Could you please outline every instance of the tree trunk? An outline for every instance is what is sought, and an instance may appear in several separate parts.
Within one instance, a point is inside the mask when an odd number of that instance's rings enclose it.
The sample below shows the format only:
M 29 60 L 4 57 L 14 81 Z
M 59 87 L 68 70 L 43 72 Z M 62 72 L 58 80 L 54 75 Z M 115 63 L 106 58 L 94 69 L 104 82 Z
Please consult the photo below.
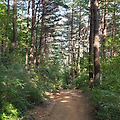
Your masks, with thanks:
M 72 59 L 71 63 L 72 61 L 72 66 L 71 67 L 72 71 L 71 75 L 72 73 L 72 79 L 74 76 L 74 46 L 73 33 L 73 16 L 74 12 L 73 14 L 74 10 L 72 6 L 72 11 L 71 24 L 71 42 L 72 48 L 71 53 L 72 57 L 71 61 Z M 74 0 L 73 1 L 74 3 Z
M 65 73 L 66 84 L 68 85 L 69 84 L 68 80 L 67 75 L 66 65 L 64 59 L 64 53 L 62 48 L 61 47 L 62 52 L 62 56 L 63 62 Z
M 83 37 L 83 66 L 84 68 L 84 64 L 85 52 L 85 46 L 86 34 L 87 32 L 85 28 L 83 31 L 84 36 Z
M 82 10 L 80 6 L 80 10 L 79 23 L 79 32 L 78 45 L 78 57 L 77 55 L 78 59 L 77 57 L 77 63 L 78 75 L 80 75 L 80 54 L 81 50 L 80 52 L 81 47 L 80 49 L 81 39 L 81 10 Z
M 90 5 L 90 31 L 89 44 L 89 75 L 90 87 L 92 90 L 93 86 L 93 48 L 94 34 L 94 0 L 91 0 Z
M 100 70 L 99 55 L 99 49 L 100 45 L 99 32 L 99 19 L 98 4 L 98 0 L 94 0 L 94 83 L 95 85 L 99 85 L 100 74 Z
M 31 35 L 31 42 L 30 55 L 30 59 L 29 64 L 30 66 L 33 65 L 34 51 L 34 43 L 35 35 L 34 37 L 35 27 L 35 0 L 32 0 L 32 22 Z
M 45 33 L 45 37 L 44 46 L 44 52 L 43 50 L 44 53 L 43 60 L 46 61 L 47 49 L 47 37 Z
M 36 10 L 35 12 L 35 20 L 37 16 L 36 30 L 36 35 L 35 48 L 35 54 L 34 63 L 37 67 L 37 62 L 38 48 L 38 40 L 39 36 L 38 38 L 39 28 L 40 16 L 40 0 L 39 0 L 37 4 Z M 36 15 L 37 11 L 38 13 L 38 15 Z M 37 10 L 38 9 L 39 7 L 39 10 Z
M 111 56 L 114 56 L 115 54 L 115 50 L 114 49 L 115 45 L 114 41 L 116 33 L 116 2 L 114 2 L 114 6 L 113 15 L 113 28 L 112 32 L 113 30 L 112 37 L 112 45 L 111 52 Z
M 2 64 L 4 61 L 3 56 L 4 58 L 4 42 L 5 41 L 1 40 L 1 60 Z
M 16 22 L 17 18 L 17 0 L 14 0 L 13 5 L 13 44 L 12 42 L 13 47 L 16 46 L 17 38 L 17 20 Z
M 8 39 L 9 26 L 9 16 L 10 12 L 9 14 L 10 10 L 10 0 L 8 0 L 7 5 L 7 22 L 6 33 L 6 37 L 7 41 L 5 47 L 5 56 L 7 56 L 8 52 L 7 54 L 8 50 L 8 41 L 9 37 Z
M 30 56 L 30 60 L 29 64 L 30 66 L 33 65 L 33 61 L 34 53 L 34 39 L 35 25 L 35 0 L 32 0 L 32 22 L 31 35 L 31 43 Z
M 70 51 L 70 42 L 69 40 L 68 52 L 68 65 L 69 77 L 70 75 L 70 68 L 71 70 L 70 61 L 70 54 L 71 56 Z
M 16 45 L 17 39 L 17 0 L 14 0 L 13 5 L 13 37 L 11 49 L 10 48 L 10 53 L 12 53 Z
M 42 44 L 44 36 L 44 31 L 45 33 L 44 29 L 44 25 L 45 13 L 45 0 L 42 0 L 42 17 L 41 28 L 41 32 L 40 39 L 39 48 L 38 61 L 38 66 L 40 64 L 41 54 Z
M 28 36 L 29 32 L 29 18 L 30 6 L 30 0 L 28 0 L 28 7 L 27 20 L 27 33 L 26 46 L 26 53 L 25 64 L 25 68 L 27 71 L 28 67 L 28 46 L 29 34 Z
M 103 54 L 103 59 L 107 58 L 106 57 L 106 49 L 105 45 L 106 41 L 105 39 L 107 34 L 107 20 L 108 10 L 108 6 L 107 8 L 108 4 L 108 0 L 105 0 L 105 5 L 104 18 L 104 22 L 102 36 L 102 44 L 103 50 L 102 48 L 103 52 L 102 50 Z

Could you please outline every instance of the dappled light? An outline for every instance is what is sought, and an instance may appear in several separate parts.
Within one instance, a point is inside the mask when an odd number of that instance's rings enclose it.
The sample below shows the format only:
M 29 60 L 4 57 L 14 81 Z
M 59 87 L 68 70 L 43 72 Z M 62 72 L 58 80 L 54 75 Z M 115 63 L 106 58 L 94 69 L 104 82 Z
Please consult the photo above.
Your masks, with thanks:
M 59 102 L 65 103 L 69 102 L 69 100 L 62 100 Z
M 45 120 L 57 120 L 55 119 L 60 120 L 62 119 L 67 120 L 81 120 L 79 119 L 88 120 L 94 120 L 93 114 L 92 114 L 91 110 L 92 110 L 91 106 L 87 103 L 85 96 L 82 92 L 81 90 L 60 90 L 59 95 L 58 97 L 56 92 L 56 94 L 54 94 L 54 98 L 53 101 L 55 102 L 53 107 L 49 113 L 48 113 L 49 115 L 44 117 Z
M 120 120 L 120 0 L 0 0 L 0 120 L 92 120 L 96 119 L 103 120 Z
M 69 96 L 65 96 L 65 98 L 69 99 L 70 97 Z

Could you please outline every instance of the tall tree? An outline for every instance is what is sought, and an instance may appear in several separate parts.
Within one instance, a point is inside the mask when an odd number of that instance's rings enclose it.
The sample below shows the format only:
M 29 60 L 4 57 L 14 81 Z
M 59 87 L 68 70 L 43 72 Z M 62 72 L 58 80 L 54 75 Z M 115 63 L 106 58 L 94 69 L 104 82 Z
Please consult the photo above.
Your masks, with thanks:
M 13 35 L 12 44 L 10 49 L 10 53 L 12 53 L 16 45 L 17 39 L 17 0 L 14 0 L 13 3 Z
M 35 40 L 36 38 L 35 45 L 35 51 L 34 64 L 37 65 L 37 61 L 38 49 L 38 45 L 39 35 L 38 37 L 39 33 L 39 29 L 40 19 L 40 14 L 41 6 L 40 8 L 41 3 L 40 5 L 40 0 L 38 0 L 37 6 L 35 12 L 35 16 L 36 22 L 35 27 L 36 25 L 36 36 Z
M 111 52 L 111 56 L 114 56 L 115 54 L 115 50 L 114 49 L 115 45 L 114 40 L 115 42 L 116 29 L 116 5 L 117 7 L 116 1 L 114 1 L 113 10 L 113 25 L 112 32 L 113 30 L 112 35 L 112 45 Z
M 40 64 L 41 54 L 42 44 L 44 36 L 44 29 L 45 15 L 45 0 L 42 0 L 42 16 L 41 27 L 41 31 L 40 35 L 41 33 L 40 38 L 39 47 L 38 60 L 38 66 Z
M 31 42 L 30 55 L 30 60 L 29 64 L 30 66 L 33 65 L 34 51 L 34 41 L 35 35 L 34 37 L 35 31 L 35 0 L 32 0 L 32 22 L 31 35 Z
M 28 47 L 29 33 L 29 16 L 30 12 L 29 14 L 30 10 L 30 0 L 28 0 L 28 5 L 27 18 L 27 28 L 26 32 L 27 32 L 26 45 L 26 53 L 25 64 L 25 68 L 27 71 L 28 67 Z
M 65 75 L 66 84 L 68 85 L 69 84 L 67 76 L 66 63 L 65 62 L 63 49 L 61 46 L 62 55 L 63 63 L 64 67 Z
M 105 45 L 106 41 L 107 29 L 107 22 L 108 8 L 108 0 L 105 0 L 105 4 L 104 15 L 103 27 L 102 36 L 102 40 L 103 54 L 103 59 L 105 59 L 106 55 L 106 49 Z
M 17 0 L 14 0 L 13 5 L 13 38 L 12 47 L 15 47 L 16 46 L 17 38 Z
M 90 87 L 93 88 L 93 48 L 94 34 L 94 0 L 91 0 L 90 3 L 90 31 L 89 44 L 89 75 Z
M 72 49 L 71 52 L 72 60 L 71 58 L 72 62 L 71 60 L 72 64 L 71 62 L 72 66 L 71 68 L 72 72 L 72 79 L 74 76 L 74 42 L 73 38 L 74 40 L 73 35 L 73 31 L 74 27 L 73 29 L 74 16 L 74 5 L 72 6 L 72 10 L 71 13 L 72 11 L 71 16 L 71 43 L 72 47 L 71 45 Z M 74 4 L 74 0 L 73 1 L 73 5 Z
M 10 12 L 10 0 L 8 0 L 7 3 L 7 22 L 6 33 L 7 31 L 6 37 L 7 41 L 6 44 L 6 48 L 5 55 L 7 55 L 8 42 L 9 37 L 8 39 L 9 29 L 9 18 L 10 14 L 9 16 Z
M 98 4 L 98 0 L 94 0 L 94 4 L 93 2 L 94 6 L 94 84 L 97 85 L 99 84 L 100 74 L 100 69 L 99 54 L 100 41 L 99 36 L 99 17 Z
M 80 56 L 81 50 L 80 52 L 81 46 L 80 48 L 81 42 L 81 21 L 82 17 L 81 12 L 82 14 L 82 8 L 80 4 L 79 18 L 79 32 L 78 37 L 79 35 L 78 42 L 78 52 L 77 61 L 78 75 L 80 75 Z

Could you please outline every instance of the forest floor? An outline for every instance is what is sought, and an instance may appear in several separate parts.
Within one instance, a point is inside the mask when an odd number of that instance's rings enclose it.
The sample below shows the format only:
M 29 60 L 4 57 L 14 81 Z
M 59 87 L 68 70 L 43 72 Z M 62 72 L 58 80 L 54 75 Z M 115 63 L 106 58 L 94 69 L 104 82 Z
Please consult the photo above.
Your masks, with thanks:
M 55 93 L 50 93 L 46 95 L 50 98 L 49 99 L 44 105 L 40 106 L 37 107 L 28 111 L 28 113 L 31 117 L 31 120 L 95 120 L 94 116 L 92 112 L 92 107 L 89 103 L 87 99 L 87 96 L 80 90 L 61 90 Z

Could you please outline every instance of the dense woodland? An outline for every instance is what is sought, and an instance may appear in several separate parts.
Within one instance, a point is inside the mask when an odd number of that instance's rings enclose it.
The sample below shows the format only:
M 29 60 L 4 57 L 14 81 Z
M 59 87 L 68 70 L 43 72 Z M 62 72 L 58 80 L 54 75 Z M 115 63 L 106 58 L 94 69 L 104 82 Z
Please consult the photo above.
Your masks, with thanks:
M 118 0 L 0 0 L 0 120 L 21 120 L 27 117 L 26 110 L 44 102 L 44 96 L 46 92 L 52 92 L 62 88 L 65 89 L 70 89 L 74 88 L 79 89 L 83 89 L 90 97 L 90 99 L 94 107 L 94 112 L 97 119 L 102 120 L 120 120 L 120 1 Z

